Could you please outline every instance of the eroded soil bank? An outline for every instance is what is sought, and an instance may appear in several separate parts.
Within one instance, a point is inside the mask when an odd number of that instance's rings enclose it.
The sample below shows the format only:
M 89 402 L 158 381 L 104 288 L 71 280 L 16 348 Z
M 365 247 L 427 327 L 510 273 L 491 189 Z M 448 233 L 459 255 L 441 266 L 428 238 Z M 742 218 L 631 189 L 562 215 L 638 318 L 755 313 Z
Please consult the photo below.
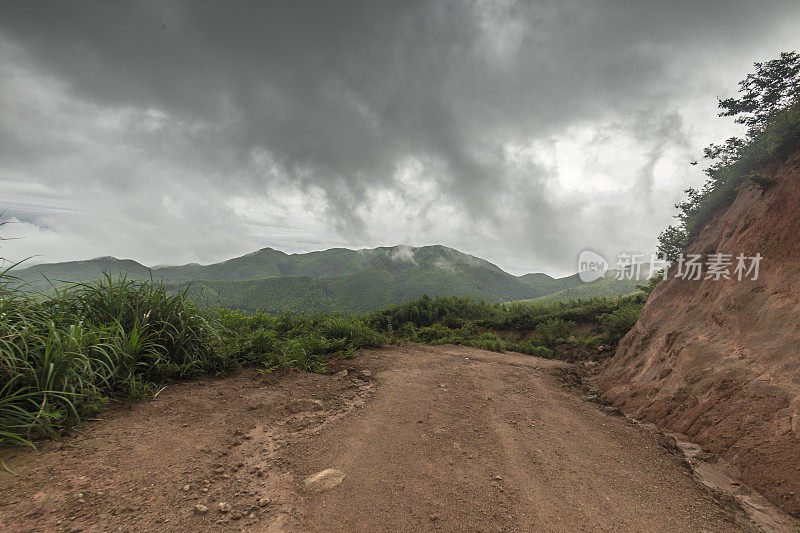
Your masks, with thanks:
M 731 207 L 723 211 L 706 227 L 687 253 L 701 254 L 762 255 L 758 278 L 687 281 L 675 277 L 677 266 L 673 266 L 666 281 L 660 284 L 650 297 L 635 327 L 621 342 L 616 353 L 592 382 L 616 405 L 668 429 L 688 435 L 695 442 L 739 468 L 743 479 L 787 512 L 800 517 L 800 297 L 800 150 L 784 163 L 762 170 L 762 174 L 774 177 L 774 185 L 765 191 L 742 189 Z

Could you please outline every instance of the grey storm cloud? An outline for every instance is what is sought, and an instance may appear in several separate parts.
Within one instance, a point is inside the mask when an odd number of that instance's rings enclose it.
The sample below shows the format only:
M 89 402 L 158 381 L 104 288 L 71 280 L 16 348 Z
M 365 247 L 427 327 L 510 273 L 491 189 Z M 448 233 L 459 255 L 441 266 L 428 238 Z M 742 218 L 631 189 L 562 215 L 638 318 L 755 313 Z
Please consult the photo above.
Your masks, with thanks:
M 800 12 L 797 2 L 638 2 L 388 1 L 330 2 L 161 2 L 5 2 L 0 9 L 0 45 L 6 45 L 6 69 L 16 75 L 16 85 L 0 84 L 0 183 L 16 183 L 14 195 L 0 201 L 10 214 L 54 233 L 64 224 L 64 240 L 91 241 L 152 262 L 213 259 L 263 243 L 296 250 L 329 244 L 419 244 L 434 239 L 495 260 L 507 268 L 568 271 L 581 246 L 611 249 L 653 245 L 658 230 L 669 221 L 670 207 L 687 181 L 702 179 L 687 170 L 665 190 L 656 188 L 658 164 L 670 158 L 695 159 L 706 139 L 681 114 L 682 105 L 704 99 L 706 116 L 712 115 L 717 90 L 735 90 L 734 83 L 761 54 L 795 47 L 799 40 L 781 42 Z M 592 132 L 580 157 L 609 161 L 609 144 L 622 137 L 630 139 L 625 163 L 607 174 L 631 181 L 623 195 L 560 190 L 551 152 L 575 136 L 575 130 Z M 82 223 L 37 207 L 54 196 L 64 201 L 50 208 L 84 212 Z M 621 227 L 622 215 L 641 219 L 659 213 L 636 232 Z M 587 164 L 570 182 L 590 184 L 596 177 Z M 373 207 L 380 199 L 405 211 L 396 213 Z M 299 209 L 313 214 L 302 224 L 291 214 Z M 258 212 L 244 217 L 234 198 Z M 95 230 L 101 213 L 108 233 Z M 36 104 L 49 101 L 47 114 Z

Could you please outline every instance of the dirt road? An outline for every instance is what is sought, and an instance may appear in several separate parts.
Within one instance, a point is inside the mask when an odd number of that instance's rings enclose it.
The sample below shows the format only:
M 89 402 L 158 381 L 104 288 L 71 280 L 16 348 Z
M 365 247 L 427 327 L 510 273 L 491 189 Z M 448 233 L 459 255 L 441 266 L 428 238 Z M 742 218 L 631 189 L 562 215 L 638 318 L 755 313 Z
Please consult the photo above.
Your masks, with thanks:
M 736 517 L 702 490 L 677 458 L 660 446 L 651 434 L 580 400 L 577 392 L 558 381 L 560 363 L 514 354 L 497 354 L 469 348 L 407 345 L 364 353 L 342 364 L 348 375 L 264 374 L 250 370 L 227 378 L 170 385 L 151 402 L 112 408 L 65 442 L 45 444 L 37 455 L 24 451 L 3 452 L 7 464 L 21 475 L 0 474 L 0 529 L 12 531 L 381 531 L 583 531 L 740 531 Z M 326 468 L 336 471 L 309 485 L 303 481 Z

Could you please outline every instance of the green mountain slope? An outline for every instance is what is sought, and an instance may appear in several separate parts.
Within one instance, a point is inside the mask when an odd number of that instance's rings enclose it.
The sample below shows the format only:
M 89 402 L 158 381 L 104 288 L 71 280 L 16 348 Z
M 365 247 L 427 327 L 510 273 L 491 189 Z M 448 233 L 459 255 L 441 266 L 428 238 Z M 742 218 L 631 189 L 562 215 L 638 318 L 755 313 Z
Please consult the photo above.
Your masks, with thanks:
M 528 285 L 532 287 L 538 287 L 549 282 L 553 281 L 555 278 L 543 273 L 529 273 L 518 277 L 519 280 Z
M 538 288 L 545 293 L 533 298 L 521 301 L 526 302 L 538 302 L 542 303 L 563 302 L 574 300 L 584 300 L 596 297 L 615 297 L 628 295 L 638 291 L 638 286 L 646 283 L 649 264 L 643 264 L 637 278 L 630 279 L 626 276 L 622 279 L 617 279 L 618 271 L 613 269 L 608 271 L 603 277 L 594 281 L 587 283 L 581 281 L 578 274 L 556 279 L 545 283 Z
M 577 275 L 557 279 L 541 273 L 513 276 L 487 261 L 444 246 L 415 247 L 401 246 L 356 250 L 340 248 L 301 254 L 289 254 L 269 248 L 210 265 L 191 264 L 150 269 L 134 261 L 106 257 L 85 261 L 39 265 L 16 271 L 16 275 L 24 280 L 31 289 L 47 290 L 51 287 L 45 276 L 56 285 L 62 282 L 91 281 L 107 273 L 113 276 L 125 275 L 132 279 L 162 279 L 172 290 L 187 290 L 202 303 L 250 310 L 280 311 L 286 309 L 309 313 L 328 311 L 362 312 L 418 298 L 424 294 L 435 296 L 470 296 L 495 302 L 536 299 L 553 295 L 559 299 L 581 298 L 587 295 L 613 295 L 630 293 L 636 289 L 613 281 L 595 285 L 582 283 Z
M 96 280 L 106 274 L 115 277 L 126 276 L 130 279 L 137 280 L 150 280 L 150 269 L 133 260 L 123 260 L 112 257 L 101 257 L 89 260 L 36 265 L 26 268 L 15 270 L 11 274 L 20 279 L 29 290 L 43 292 L 66 283 Z
M 287 265 L 291 262 L 289 254 L 269 248 L 265 248 L 260 250 L 235 258 L 218 263 L 207 265 L 192 264 L 154 269 L 154 273 L 158 278 L 170 281 L 202 280 L 244 280 L 283 276 L 290 269 Z
M 584 283 L 538 297 L 530 301 L 545 303 L 557 302 L 567 302 L 573 300 L 585 300 L 599 296 L 610 297 L 624 296 L 638 291 L 637 285 L 643 284 L 644 281 L 629 279 L 621 280 L 602 278 L 589 283 Z
M 392 247 L 357 251 L 336 250 L 333 265 L 327 265 L 318 252 L 310 258 L 300 258 L 292 272 L 312 273 L 316 276 L 284 276 L 258 280 L 213 280 L 170 282 L 170 287 L 176 290 L 187 289 L 204 302 L 250 310 L 261 309 L 272 312 L 289 308 L 297 311 L 309 313 L 336 310 L 351 312 L 361 312 L 418 298 L 424 294 L 435 295 L 470 295 L 492 301 L 502 301 L 518 299 L 520 295 L 532 296 L 536 294 L 528 286 L 489 262 L 439 245 L 421 248 Z M 330 276 L 331 272 L 353 272 L 338 276 Z
M 167 288 L 177 291 L 187 290 L 189 295 L 204 305 L 226 307 L 252 311 L 260 310 L 273 313 L 289 310 L 306 313 L 330 312 L 340 310 L 332 296 L 330 286 L 323 280 L 305 277 L 275 277 L 273 278 L 240 281 L 218 280 L 203 280 L 174 283 L 168 283 Z

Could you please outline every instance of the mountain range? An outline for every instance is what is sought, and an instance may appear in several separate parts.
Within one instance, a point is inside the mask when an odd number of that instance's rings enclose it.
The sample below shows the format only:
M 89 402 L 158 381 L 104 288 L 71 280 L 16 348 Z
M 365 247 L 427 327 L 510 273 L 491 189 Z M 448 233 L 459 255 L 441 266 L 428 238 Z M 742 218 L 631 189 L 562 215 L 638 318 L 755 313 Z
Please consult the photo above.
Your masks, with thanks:
M 493 302 L 543 299 L 554 301 L 601 296 L 618 296 L 635 292 L 637 280 L 615 280 L 611 275 L 591 283 L 582 283 L 577 274 L 556 279 L 542 272 L 515 276 L 483 259 L 440 245 L 413 247 L 401 246 L 357 250 L 337 248 L 307 253 L 289 254 L 268 247 L 224 262 L 206 265 L 192 264 L 149 268 L 133 260 L 102 257 L 89 260 L 35 265 L 12 272 L 30 289 L 44 291 L 67 283 L 92 281 L 106 274 L 136 280 L 156 280 L 164 282 L 170 290 L 186 290 L 201 303 L 253 311 L 257 309 L 272 312 L 288 309 L 306 313 L 335 311 L 362 312 L 417 298 L 424 294 L 435 296 L 471 296 Z

